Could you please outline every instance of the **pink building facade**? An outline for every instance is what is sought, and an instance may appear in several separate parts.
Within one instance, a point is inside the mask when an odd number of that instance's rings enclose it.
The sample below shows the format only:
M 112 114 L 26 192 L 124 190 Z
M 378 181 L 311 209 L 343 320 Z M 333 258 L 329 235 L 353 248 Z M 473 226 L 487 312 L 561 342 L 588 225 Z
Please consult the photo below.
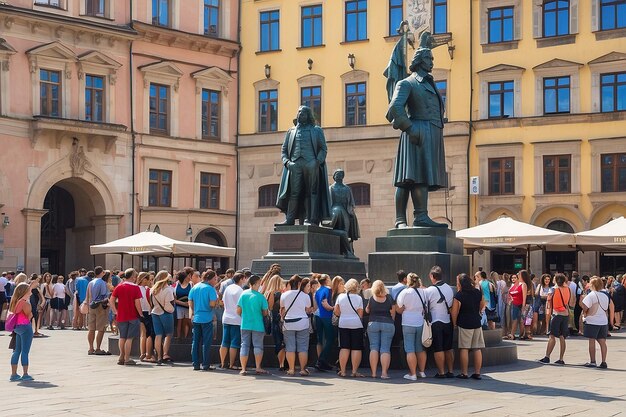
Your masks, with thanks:
M 91 257 L 88 247 L 157 226 L 168 237 L 235 246 L 236 169 L 235 145 L 237 82 L 237 1 L 199 0 L 176 1 L 76 0 L 16 0 L 0 6 L 0 193 L 0 270 L 50 271 L 64 274 L 81 266 L 92 265 L 154 267 L 154 260 L 127 257 L 125 264 L 121 265 L 119 256 Z M 222 266 L 234 263 L 229 259 L 202 259 L 204 266 Z

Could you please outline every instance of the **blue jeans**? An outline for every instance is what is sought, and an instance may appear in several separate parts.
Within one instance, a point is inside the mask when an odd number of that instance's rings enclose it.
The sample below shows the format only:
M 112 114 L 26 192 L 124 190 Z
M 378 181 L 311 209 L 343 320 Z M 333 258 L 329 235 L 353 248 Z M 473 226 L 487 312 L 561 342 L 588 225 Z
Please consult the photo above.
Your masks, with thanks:
M 207 323 L 193 323 L 192 334 L 192 361 L 194 368 L 200 368 L 199 353 L 200 346 L 202 346 L 202 368 L 208 368 L 210 365 L 210 352 L 213 335 L 213 325 L 212 321 Z
M 318 345 L 323 346 L 319 357 L 319 361 L 328 364 L 329 356 L 333 347 L 336 343 L 337 336 L 336 333 L 336 328 L 332 324 L 332 318 L 321 318 L 315 315 L 316 330 Z
M 375 321 L 370 321 L 367 328 L 367 332 L 370 343 L 370 350 L 381 353 L 390 353 L 390 349 L 395 330 L 395 325 L 392 323 L 387 323 Z
M 15 327 L 14 331 L 16 334 L 16 343 L 15 348 L 11 357 L 11 365 L 18 365 L 18 360 L 21 355 L 21 362 L 22 366 L 29 366 L 29 361 L 28 356 L 32 344 L 33 338 L 33 330 L 30 323 L 23 325 L 19 325 Z

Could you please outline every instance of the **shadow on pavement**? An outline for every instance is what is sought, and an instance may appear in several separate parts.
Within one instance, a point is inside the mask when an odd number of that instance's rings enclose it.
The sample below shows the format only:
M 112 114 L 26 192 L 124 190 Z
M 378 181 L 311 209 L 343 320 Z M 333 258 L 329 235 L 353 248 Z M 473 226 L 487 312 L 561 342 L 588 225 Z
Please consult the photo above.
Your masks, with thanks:
M 24 382 L 19 382 L 17 385 L 19 386 L 36 389 L 40 389 L 55 388 L 59 386 L 57 385 L 49 382 L 43 381 L 22 381 Z

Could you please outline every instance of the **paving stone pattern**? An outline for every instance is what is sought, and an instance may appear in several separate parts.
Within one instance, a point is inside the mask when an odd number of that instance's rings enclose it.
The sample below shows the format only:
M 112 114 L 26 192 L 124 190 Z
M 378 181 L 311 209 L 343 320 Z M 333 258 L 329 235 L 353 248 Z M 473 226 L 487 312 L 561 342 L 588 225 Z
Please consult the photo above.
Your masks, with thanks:
M 545 337 L 531 342 L 516 341 L 520 360 L 514 365 L 484 368 L 482 381 L 438 380 L 431 378 L 413 383 L 402 379 L 403 372 L 393 370 L 391 380 L 341 378 L 331 373 L 321 374 L 313 371 L 309 377 L 288 377 L 274 369 L 271 376 L 243 376 L 227 371 L 193 372 L 188 362 L 161 367 L 143 363 L 134 367 L 116 365 L 116 356 L 87 356 L 86 331 L 47 331 L 48 337 L 35 340 L 31 353 L 31 372 L 36 382 L 8 383 L 10 350 L 6 349 L 9 339 L 5 332 L 0 332 L 0 361 L 5 371 L 0 382 L 2 401 L 0 416 L 12 417 L 23 416 L 226 416 L 248 415 L 269 416 L 428 416 L 432 415 L 451 416 L 479 415 L 484 416 L 613 416 L 626 413 L 626 392 L 623 385 L 626 380 L 626 331 L 614 334 L 609 340 L 608 370 L 590 369 L 580 366 L 587 361 L 587 340 L 582 338 L 568 339 L 568 348 L 565 359 L 567 366 L 541 365 L 537 361 L 545 351 Z M 430 368 L 427 372 L 431 377 L 435 372 Z M 367 374 L 369 369 L 360 368 L 362 373 Z

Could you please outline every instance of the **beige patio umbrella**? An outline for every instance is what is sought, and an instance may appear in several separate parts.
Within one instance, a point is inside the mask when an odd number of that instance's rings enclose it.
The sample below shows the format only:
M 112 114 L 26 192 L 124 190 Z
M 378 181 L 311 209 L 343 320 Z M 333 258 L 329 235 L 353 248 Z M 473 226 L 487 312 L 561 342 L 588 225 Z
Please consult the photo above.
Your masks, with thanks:
M 611 221 L 597 228 L 587 231 L 575 234 L 576 243 L 579 248 L 583 250 L 598 251 L 603 251 L 626 252 L 626 219 L 622 216 Z

